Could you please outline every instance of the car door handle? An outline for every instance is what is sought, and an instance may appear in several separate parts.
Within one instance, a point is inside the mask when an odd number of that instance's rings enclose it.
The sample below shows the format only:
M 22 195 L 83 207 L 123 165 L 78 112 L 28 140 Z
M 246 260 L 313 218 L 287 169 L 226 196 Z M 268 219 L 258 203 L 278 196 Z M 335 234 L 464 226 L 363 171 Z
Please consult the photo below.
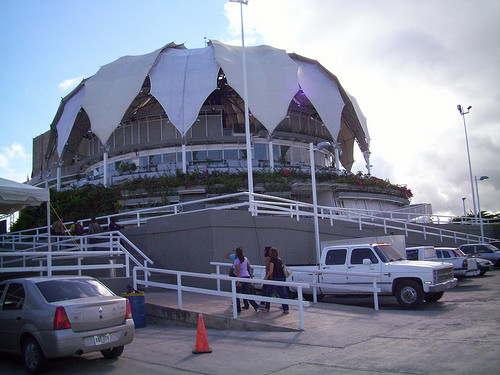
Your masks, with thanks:
M 349 266 L 346 268 L 350 269 L 356 267 L 354 266 Z

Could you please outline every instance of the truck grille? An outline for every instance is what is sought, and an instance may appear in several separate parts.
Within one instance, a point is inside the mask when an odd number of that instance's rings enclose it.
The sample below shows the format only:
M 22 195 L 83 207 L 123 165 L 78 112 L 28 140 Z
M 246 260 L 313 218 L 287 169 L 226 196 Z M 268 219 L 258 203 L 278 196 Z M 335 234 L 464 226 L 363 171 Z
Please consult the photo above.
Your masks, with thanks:
M 441 269 L 435 271 L 434 275 L 435 283 L 438 284 L 448 281 L 453 279 L 453 267 L 450 267 Z

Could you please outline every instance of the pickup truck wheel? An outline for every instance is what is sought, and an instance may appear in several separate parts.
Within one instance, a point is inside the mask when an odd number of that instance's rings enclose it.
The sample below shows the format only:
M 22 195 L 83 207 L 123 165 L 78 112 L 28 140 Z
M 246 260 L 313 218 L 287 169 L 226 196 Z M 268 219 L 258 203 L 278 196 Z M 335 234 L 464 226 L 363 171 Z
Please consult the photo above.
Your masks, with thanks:
M 308 301 L 313 301 L 313 294 L 303 294 L 303 297 Z M 324 298 L 324 294 L 319 294 L 318 292 L 317 296 L 317 300 L 318 302 L 322 300 Z
M 287 295 L 289 299 L 296 299 L 297 297 L 297 293 L 293 291 L 290 290 L 290 288 L 287 288 Z
M 426 295 L 425 296 L 424 298 L 426 302 L 436 302 L 441 299 L 444 294 L 443 290 L 442 292 L 424 294 Z
M 422 305 L 424 298 L 422 287 L 416 282 L 412 280 L 404 280 L 399 283 L 396 288 L 395 292 L 397 300 L 400 305 L 405 308 L 416 308 Z

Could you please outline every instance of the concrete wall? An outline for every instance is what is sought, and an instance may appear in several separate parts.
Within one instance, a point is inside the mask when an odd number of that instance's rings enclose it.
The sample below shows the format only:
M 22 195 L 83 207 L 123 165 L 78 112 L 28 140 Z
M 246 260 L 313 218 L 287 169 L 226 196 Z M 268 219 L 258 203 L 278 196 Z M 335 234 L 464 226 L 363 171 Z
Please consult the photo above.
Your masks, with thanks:
M 263 216 L 252 217 L 247 211 L 210 211 L 198 213 L 190 213 L 151 220 L 141 227 L 125 228 L 122 232 L 155 262 L 155 267 L 196 272 L 210 273 L 215 271 L 215 267 L 208 265 L 212 261 L 227 261 L 222 257 L 234 247 L 243 246 L 245 254 L 253 265 L 264 265 L 263 253 L 265 246 L 275 246 L 286 263 L 290 264 L 305 263 L 315 263 L 316 257 L 314 246 L 314 230 L 312 218 L 298 220 L 290 218 Z M 325 241 L 386 235 L 381 228 L 372 228 L 365 226 L 360 230 L 357 224 L 335 220 L 332 227 L 327 220 L 320 220 L 320 240 Z M 426 240 L 422 234 L 410 233 L 406 240 L 407 246 L 427 245 L 456 247 L 460 245 L 452 240 L 441 241 L 438 237 L 428 235 Z M 479 234 L 479 228 L 459 225 L 447 226 L 441 225 L 440 228 Z M 396 235 L 405 233 L 400 231 L 393 231 Z

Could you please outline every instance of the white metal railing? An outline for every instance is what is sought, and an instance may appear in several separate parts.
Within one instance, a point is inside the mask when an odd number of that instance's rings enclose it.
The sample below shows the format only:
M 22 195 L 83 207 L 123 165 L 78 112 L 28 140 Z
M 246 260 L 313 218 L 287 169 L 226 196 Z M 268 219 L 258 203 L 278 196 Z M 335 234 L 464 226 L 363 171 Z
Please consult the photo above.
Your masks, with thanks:
M 21 243 L 25 245 L 23 249 L 0 251 L 0 272 L 10 273 L 15 272 L 39 272 L 51 275 L 53 271 L 64 271 L 77 270 L 80 275 L 82 270 L 95 269 L 116 269 L 121 268 L 125 270 L 125 276 L 130 278 L 130 269 L 132 265 L 139 266 L 153 264 L 152 260 L 119 231 L 73 237 L 65 236 L 50 236 L 57 240 L 52 242 L 49 249 L 47 242 L 47 234 L 41 234 Z M 85 258 L 108 258 L 113 255 L 113 263 L 100 263 L 84 265 L 80 262 Z M 77 265 L 65 265 L 53 266 L 54 260 L 76 260 Z
M 308 302 L 303 300 L 302 292 L 302 288 L 309 287 L 308 283 L 299 283 L 272 281 L 263 281 L 263 283 L 270 285 L 293 286 L 297 288 L 298 299 L 297 300 L 268 297 L 257 295 L 237 293 L 236 282 L 249 282 L 248 278 L 231 277 L 224 275 L 208 274 L 143 267 L 135 266 L 133 270 L 134 290 L 139 284 L 145 287 L 158 287 L 177 291 L 178 304 L 178 308 L 182 310 L 182 292 L 190 292 L 231 298 L 233 303 L 233 318 L 237 320 L 237 316 L 236 298 L 258 301 L 286 304 L 298 306 L 299 312 L 299 321 L 300 329 L 304 331 L 304 307 L 310 306 Z M 229 292 L 218 290 L 194 287 L 183 285 L 182 280 L 183 277 L 190 277 L 230 282 L 231 286 L 231 291 Z M 175 275 L 176 279 L 176 283 L 171 283 L 152 281 L 148 278 L 148 274 L 152 274 L 157 273 L 171 275 Z M 144 280 L 139 279 L 138 271 L 141 271 L 144 276 Z
M 366 292 L 373 293 L 374 305 L 375 310 L 379 310 L 378 295 L 381 291 L 381 288 L 377 284 L 377 280 L 383 276 L 380 273 L 376 274 L 372 273 L 340 271 L 316 270 L 306 271 L 295 268 L 292 265 L 287 267 L 295 274 L 294 279 L 297 274 L 310 275 L 313 280 L 311 281 L 301 281 L 307 283 L 313 290 L 313 302 L 317 303 L 317 288 L 332 289 L 346 291 Z M 320 283 L 319 278 L 322 274 L 336 275 L 355 276 L 372 278 L 372 286 L 364 286 L 344 284 L 344 285 L 325 283 Z M 211 265 L 216 266 L 216 275 L 220 275 L 221 267 L 232 268 L 232 263 L 222 262 L 210 262 Z M 268 284 L 267 280 L 262 280 L 263 276 L 263 272 L 257 273 L 254 270 L 254 275 L 258 274 L 258 277 L 254 277 L 251 282 L 255 283 Z M 260 271 L 265 270 L 265 266 L 255 265 L 251 267 Z M 218 280 L 217 285 L 217 290 L 220 290 L 220 284 Z
M 141 226 L 151 219 L 172 215 L 212 210 L 237 209 L 248 206 L 252 215 L 270 215 L 291 217 L 297 220 L 314 216 L 314 208 L 312 204 L 284 198 L 254 193 L 250 208 L 247 191 L 215 197 L 157 207 L 148 208 L 111 215 L 98 217 L 101 222 L 105 221 L 102 228 L 107 228 L 112 217 L 122 225 L 130 225 Z M 326 206 L 318 206 L 318 218 L 328 220 L 331 226 L 337 219 L 358 224 L 361 231 L 364 226 L 374 226 L 382 228 L 386 234 L 392 231 L 403 231 L 407 237 L 409 233 L 417 233 L 422 234 L 424 238 L 433 237 L 452 239 L 456 243 L 462 242 L 471 243 L 482 242 L 481 236 L 439 228 L 436 224 L 440 224 L 439 217 L 431 223 L 419 223 L 415 214 L 389 211 L 374 211 Z M 34 238 L 47 233 L 47 226 L 16 232 L 11 232 L 0 235 L 0 246 L 4 248 L 10 246 L 13 250 L 17 243 L 25 243 Z M 90 219 L 81 220 L 84 226 L 88 225 Z M 485 237 L 486 243 L 496 239 Z M 67 222 L 67 228 L 72 223 Z

